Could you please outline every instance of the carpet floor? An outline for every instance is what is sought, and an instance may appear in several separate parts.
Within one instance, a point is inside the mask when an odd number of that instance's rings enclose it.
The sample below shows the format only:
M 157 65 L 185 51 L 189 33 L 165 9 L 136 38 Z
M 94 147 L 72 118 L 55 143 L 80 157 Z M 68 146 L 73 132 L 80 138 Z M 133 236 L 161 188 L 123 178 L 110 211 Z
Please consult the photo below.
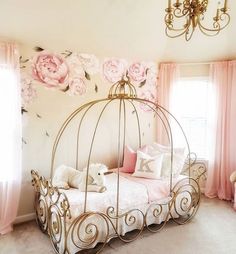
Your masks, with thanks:
M 165 228 L 161 232 L 153 234 L 145 230 L 138 240 L 128 244 L 124 244 L 117 239 L 112 239 L 102 252 L 104 254 L 155 254 L 159 253 L 174 254 L 236 254 L 236 213 L 232 208 L 232 203 L 213 199 L 203 198 L 199 211 L 193 220 L 188 224 L 179 226 L 170 221 Z M 20 225 L 16 225 L 12 233 L 0 237 L 0 254 L 54 254 L 48 237 L 39 230 L 35 222 L 31 221 Z M 84 252 L 85 253 L 93 253 L 90 251 Z

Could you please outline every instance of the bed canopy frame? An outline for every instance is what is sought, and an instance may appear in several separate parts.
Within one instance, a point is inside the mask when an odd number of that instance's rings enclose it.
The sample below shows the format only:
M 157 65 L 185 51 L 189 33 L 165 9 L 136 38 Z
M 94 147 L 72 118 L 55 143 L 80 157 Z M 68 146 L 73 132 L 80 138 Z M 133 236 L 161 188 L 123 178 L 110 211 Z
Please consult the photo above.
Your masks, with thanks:
M 177 120 L 170 112 L 160 105 L 146 99 L 138 98 L 135 87 L 131 84 L 129 80 L 121 80 L 111 87 L 107 98 L 102 99 L 89 102 L 83 105 L 70 114 L 61 127 L 55 139 L 52 151 L 51 164 L 51 179 L 47 180 L 36 171 L 31 170 L 32 181 L 35 191 L 35 200 L 36 220 L 41 230 L 49 235 L 54 249 L 55 253 L 60 253 L 71 254 L 76 252 L 71 250 L 71 244 L 78 252 L 93 248 L 94 253 L 100 253 L 108 241 L 115 237 L 126 243 L 136 240 L 145 228 L 151 232 L 158 232 L 164 227 L 169 219 L 173 220 L 178 224 L 185 224 L 193 218 L 199 208 L 200 200 L 200 194 L 199 179 L 205 172 L 205 168 L 204 164 L 198 163 L 195 156 L 190 152 L 188 141 L 185 134 L 181 126 Z M 170 190 L 168 200 L 164 204 L 158 201 L 150 203 L 148 208 L 144 212 L 134 207 L 134 208 L 124 213 L 120 213 L 119 208 L 119 203 L 121 198 L 119 194 L 120 188 L 120 171 L 124 154 L 124 150 L 126 143 L 126 131 L 128 122 L 127 115 L 127 104 L 131 107 L 135 116 L 138 132 L 138 144 L 141 149 L 142 143 L 140 116 L 136 106 L 140 104 L 144 105 L 159 119 L 168 139 L 171 151 L 170 161 L 171 160 L 169 183 Z M 84 193 L 83 213 L 76 218 L 72 218 L 71 213 L 71 207 L 68 199 L 65 193 L 52 185 L 51 180 L 53 176 L 55 164 L 55 158 L 58 146 L 65 131 L 69 124 L 74 121 L 76 116 L 80 115 L 76 137 L 76 146 L 75 161 L 76 169 L 79 170 L 79 150 L 81 126 L 89 111 L 99 104 L 103 105 L 99 113 L 90 142 L 89 152 L 87 160 L 86 185 L 86 189 Z M 107 207 L 106 212 L 96 211 L 89 211 L 87 208 L 88 194 L 88 184 L 89 168 L 94 145 L 95 138 L 104 113 L 113 102 L 118 102 L 118 121 L 117 125 L 118 129 L 117 146 L 117 175 L 116 192 L 116 205 Z M 188 154 L 185 164 L 185 172 L 188 176 L 173 185 L 173 156 L 174 152 L 173 139 L 173 134 L 170 122 L 172 120 L 176 122 L 181 131 L 186 142 Z M 137 221 L 137 216 L 142 218 L 141 224 L 133 234 L 121 235 L 119 231 L 119 221 L 122 219 L 127 226 L 134 226 Z M 99 244 L 96 242 L 101 231 L 96 222 L 96 217 L 103 221 L 105 226 L 102 230 L 105 235 L 103 242 Z M 148 225 L 147 216 L 152 216 L 156 219 L 164 215 L 164 219 L 161 223 Z M 168 211 L 164 214 L 164 206 L 168 207 Z

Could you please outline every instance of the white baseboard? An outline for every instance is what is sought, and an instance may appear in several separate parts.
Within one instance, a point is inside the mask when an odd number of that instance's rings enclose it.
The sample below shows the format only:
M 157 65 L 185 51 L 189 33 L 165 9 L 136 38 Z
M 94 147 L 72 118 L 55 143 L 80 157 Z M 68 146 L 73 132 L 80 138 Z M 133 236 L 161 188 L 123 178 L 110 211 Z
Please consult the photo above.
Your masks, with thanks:
M 35 219 L 35 213 L 28 213 L 30 214 L 20 215 L 22 216 L 17 216 L 14 222 L 14 224 L 17 224 L 33 220 Z

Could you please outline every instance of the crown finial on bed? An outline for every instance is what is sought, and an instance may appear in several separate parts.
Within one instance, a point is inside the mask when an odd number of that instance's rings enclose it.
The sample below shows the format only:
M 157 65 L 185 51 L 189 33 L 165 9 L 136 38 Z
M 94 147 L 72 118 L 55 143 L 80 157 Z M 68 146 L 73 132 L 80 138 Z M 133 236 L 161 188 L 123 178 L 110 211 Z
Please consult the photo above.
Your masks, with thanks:
M 132 85 L 129 79 L 130 78 L 123 78 L 123 79 L 119 81 L 112 85 L 109 91 L 108 98 L 112 99 L 115 98 L 128 98 L 132 99 L 137 97 L 136 90 L 134 86 L 135 85 Z

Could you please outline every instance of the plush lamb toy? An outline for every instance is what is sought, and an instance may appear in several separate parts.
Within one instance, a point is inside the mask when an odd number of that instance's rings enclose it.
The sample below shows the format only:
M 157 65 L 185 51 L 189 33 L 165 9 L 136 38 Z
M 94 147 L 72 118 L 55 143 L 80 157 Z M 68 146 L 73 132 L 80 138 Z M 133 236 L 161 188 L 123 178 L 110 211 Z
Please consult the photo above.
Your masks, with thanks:
M 77 188 L 81 191 L 85 191 L 86 189 L 86 177 L 87 167 L 80 171 L 73 168 L 65 165 L 60 165 L 55 171 L 52 181 L 53 186 L 55 186 L 59 188 L 68 189 L 71 187 L 76 188 Z M 106 191 L 105 182 L 105 178 L 104 173 L 108 172 L 108 171 L 107 167 L 103 164 L 98 163 L 96 164 L 91 164 L 89 168 L 88 182 L 88 186 L 87 190 L 90 192 L 102 192 Z
M 230 180 L 232 183 L 236 182 L 236 171 L 234 171 L 230 176 Z

